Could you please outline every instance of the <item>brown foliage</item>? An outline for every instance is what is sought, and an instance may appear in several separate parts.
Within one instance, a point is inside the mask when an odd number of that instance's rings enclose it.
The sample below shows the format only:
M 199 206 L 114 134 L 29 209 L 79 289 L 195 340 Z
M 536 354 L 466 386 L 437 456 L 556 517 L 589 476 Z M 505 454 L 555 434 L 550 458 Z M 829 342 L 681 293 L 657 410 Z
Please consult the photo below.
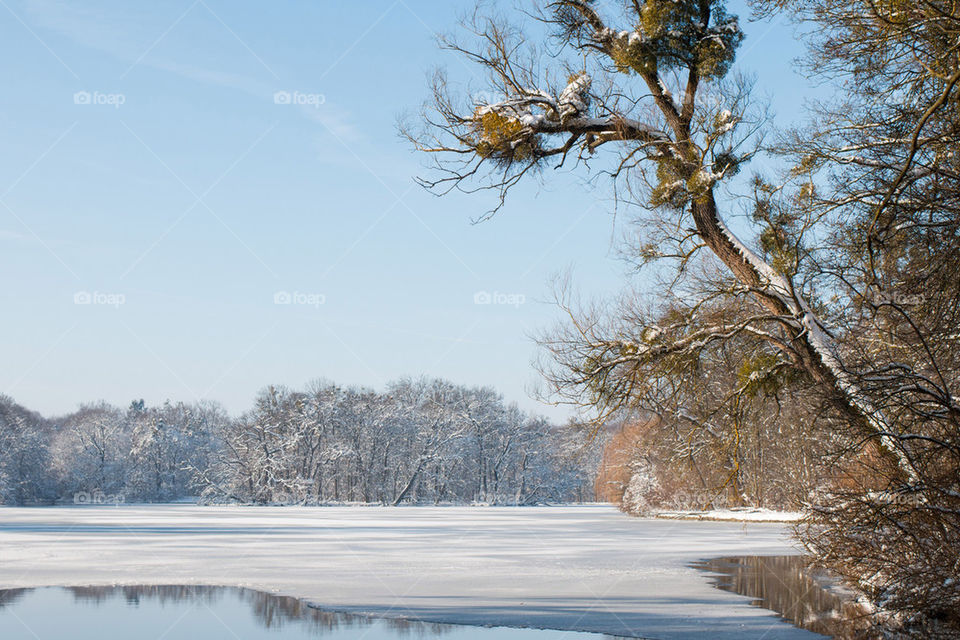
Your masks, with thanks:
M 659 418 L 652 417 L 645 420 L 628 421 L 622 424 L 605 445 L 595 484 L 595 494 L 598 501 L 608 502 L 620 507 L 625 492 L 633 472 L 632 463 L 642 453 L 644 443 L 650 432 L 659 422 Z

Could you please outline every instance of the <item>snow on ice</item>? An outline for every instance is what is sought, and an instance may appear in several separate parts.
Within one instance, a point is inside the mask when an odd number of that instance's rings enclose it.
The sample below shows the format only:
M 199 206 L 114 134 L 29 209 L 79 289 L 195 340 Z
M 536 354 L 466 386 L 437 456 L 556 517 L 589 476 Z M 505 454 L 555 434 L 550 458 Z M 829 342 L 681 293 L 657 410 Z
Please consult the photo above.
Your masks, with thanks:
M 705 575 L 688 564 L 717 556 L 795 553 L 786 524 L 756 522 L 702 522 L 630 518 L 607 506 L 511 507 L 255 507 L 154 505 L 109 507 L 3 508 L 0 520 L 0 585 L 7 588 L 55 585 L 186 584 L 241 586 L 303 598 L 324 608 L 441 622 L 568 629 L 650 638 L 775 639 L 820 637 L 782 622 L 774 613 L 749 605 L 749 599 L 714 588 Z

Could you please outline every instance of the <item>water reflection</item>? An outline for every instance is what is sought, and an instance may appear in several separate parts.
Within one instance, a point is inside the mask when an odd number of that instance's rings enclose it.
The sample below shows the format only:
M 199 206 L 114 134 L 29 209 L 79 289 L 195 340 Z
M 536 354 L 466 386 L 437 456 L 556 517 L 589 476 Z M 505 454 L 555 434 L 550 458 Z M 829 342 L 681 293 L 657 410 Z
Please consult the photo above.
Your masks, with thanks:
M 0 590 L 0 608 L 13 603 L 20 599 L 29 589 L 7 589 L 5 590 Z
M 247 588 L 170 585 L 151 586 L 74 587 L 0 590 L 0 636 L 3 640 L 57 637 L 69 637 L 73 640 L 126 640 L 132 637 L 155 637 L 162 632 L 164 640 L 203 638 L 207 640 L 246 638 L 305 638 L 385 640 L 413 637 L 443 637 L 447 640 L 497 640 L 509 638 L 528 638 L 532 640 L 565 640 L 611 638 L 597 634 L 528 629 L 491 628 L 421 622 L 395 618 L 377 618 L 318 609 L 297 598 L 275 595 Z
M 798 627 L 842 640 L 871 640 L 877 636 L 870 631 L 862 609 L 848 597 L 844 597 L 835 587 L 835 581 L 826 574 L 810 569 L 803 556 L 732 556 L 694 563 L 695 568 L 714 573 L 713 584 L 722 589 L 754 598 L 751 604 L 775 611 Z
M 374 620 L 364 616 L 324 610 L 309 606 L 304 600 L 292 597 L 275 595 L 253 589 L 229 587 L 174 585 L 152 586 L 64 587 L 78 603 L 101 604 L 111 599 L 122 598 L 129 606 L 137 606 L 143 601 L 155 601 L 162 604 L 187 602 L 213 605 L 225 597 L 233 596 L 247 604 L 257 620 L 264 628 L 271 629 L 281 628 L 290 623 L 305 625 L 315 632 L 328 632 L 343 628 L 354 628 L 371 624 Z M 452 625 L 427 623 L 394 618 L 386 619 L 380 621 L 386 627 L 394 631 L 417 632 L 421 635 L 436 636 L 451 632 Z

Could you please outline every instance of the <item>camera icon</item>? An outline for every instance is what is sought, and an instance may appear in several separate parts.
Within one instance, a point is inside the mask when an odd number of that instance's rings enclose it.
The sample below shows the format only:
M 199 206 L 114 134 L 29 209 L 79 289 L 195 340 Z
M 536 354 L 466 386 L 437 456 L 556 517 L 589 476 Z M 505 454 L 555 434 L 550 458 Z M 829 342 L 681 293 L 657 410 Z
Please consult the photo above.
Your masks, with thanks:
M 289 91 L 276 91 L 273 96 L 274 103 L 284 105 L 291 104 L 292 97 Z
M 73 94 L 73 100 L 75 104 L 82 105 L 87 105 L 91 103 L 91 96 L 90 92 L 86 91 L 79 91 Z
M 274 304 L 288 305 L 292 303 L 292 297 L 290 293 L 286 291 L 278 291 L 273 295 Z
M 90 293 L 86 291 L 79 291 L 74 294 L 73 298 L 74 304 L 83 305 L 88 305 L 92 303 L 92 297 Z
M 481 305 L 488 305 L 492 303 L 492 296 L 489 292 L 485 291 L 479 291 L 474 294 L 473 298 L 474 304 Z
M 73 500 L 74 504 L 78 505 L 91 504 L 91 493 L 84 491 L 74 493 Z

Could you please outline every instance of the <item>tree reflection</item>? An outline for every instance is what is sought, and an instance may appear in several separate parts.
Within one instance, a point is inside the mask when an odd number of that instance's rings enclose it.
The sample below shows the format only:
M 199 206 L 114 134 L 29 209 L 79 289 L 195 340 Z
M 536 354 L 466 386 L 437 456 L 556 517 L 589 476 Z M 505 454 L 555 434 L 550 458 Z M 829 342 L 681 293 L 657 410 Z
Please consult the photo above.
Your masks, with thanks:
M 66 588 L 77 601 L 100 604 L 115 598 L 122 598 L 127 604 L 135 606 L 146 599 L 163 603 L 174 602 L 195 602 L 200 601 L 210 604 L 230 595 L 237 597 L 248 604 L 261 625 L 269 629 L 278 629 L 289 623 L 306 625 L 317 632 L 327 632 L 343 628 L 361 628 L 380 622 L 399 635 L 432 636 L 448 633 L 452 627 L 448 625 L 392 618 L 379 618 L 319 609 L 298 598 L 271 594 L 253 589 L 213 586 L 170 585 L 139 585 L 135 586 L 90 586 Z M 0 606 L 7 602 L 11 602 L 27 590 L 16 590 L 0 591 Z
M 22 588 L 18 589 L 8 589 L 0 590 L 0 609 L 16 602 L 30 589 L 25 589 Z
M 798 627 L 842 640 L 865 640 L 873 638 L 865 619 L 865 611 L 855 602 L 830 589 L 836 582 L 827 575 L 811 569 L 803 556 L 741 556 L 725 557 L 694 563 L 695 568 L 717 574 L 712 581 L 718 588 L 754 598 L 752 604 L 775 611 Z

